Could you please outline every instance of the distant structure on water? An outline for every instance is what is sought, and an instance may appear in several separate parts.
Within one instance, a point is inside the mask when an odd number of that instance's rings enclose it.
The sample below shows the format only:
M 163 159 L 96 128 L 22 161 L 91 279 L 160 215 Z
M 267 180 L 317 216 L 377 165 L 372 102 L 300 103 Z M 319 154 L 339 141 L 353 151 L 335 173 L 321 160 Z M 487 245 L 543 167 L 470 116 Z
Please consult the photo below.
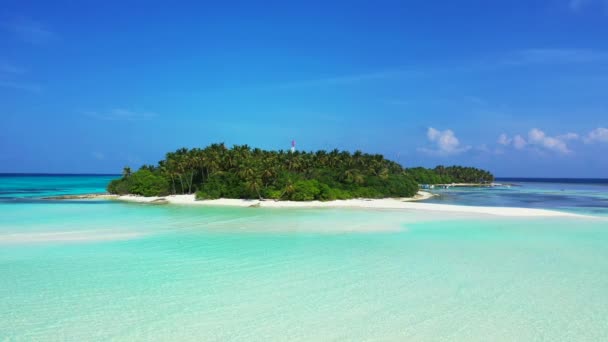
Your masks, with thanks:
M 295 140 L 292 140 L 291 145 L 291 153 L 294 153 L 295 152 L 296 144 Z

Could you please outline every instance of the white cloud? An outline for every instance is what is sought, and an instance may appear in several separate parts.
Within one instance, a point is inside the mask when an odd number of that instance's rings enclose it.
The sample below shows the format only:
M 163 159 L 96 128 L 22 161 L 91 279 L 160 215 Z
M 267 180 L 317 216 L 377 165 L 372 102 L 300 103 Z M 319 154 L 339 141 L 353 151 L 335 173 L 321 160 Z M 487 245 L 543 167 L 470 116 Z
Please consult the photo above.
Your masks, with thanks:
M 566 141 L 571 140 L 578 139 L 578 134 L 573 133 L 569 133 L 555 137 L 547 136 L 545 132 L 536 128 L 533 129 L 528 132 L 528 138 L 526 139 L 520 135 L 516 135 L 511 139 L 504 133 L 500 135 L 497 142 L 505 147 L 511 145 L 516 149 L 521 150 L 529 146 L 553 151 L 566 154 L 571 152 L 566 143 Z
M 433 149 L 423 148 L 419 148 L 418 150 L 426 153 L 440 155 L 449 155 L 461 153 L 466 151 L 470 149 L 470 146 L 461 146 L 459 139 L 455 135 L 453 131 L 449 129 L 443 130 L 445 131 L 438 130 L 430 126 L 427 131 L 427 137 L 430 142 L 437 146 Z
M 528 134 L 529 140 L 532 142 L 541 142 L 545 137 L 545 133 L 542 131 L 538 129 L 534 128 L 535 129 L 530 130 Z
M 600 127 L 595 129 L 588 133 L 588 135 L 584 138 L 584 142 L 587 143 L 597 143 L 601 142 L 608 143 L 608 128 Z
M 497 144 L 505 146 L 511 146 L 517 150 L 530 149 L 535 150 L 539 152 L 543 150 L 556 152 L 562 154 L 568 154 L 573 152 L 567 144 L 574 141 L 581 141 L 587 144 L 598 143 L 608 143 L 608 128 L 599 127 L 589 132 L 587 135 L 581 135 L 577 133 L 569 132 L 564 134 L 553 136 L 549 136 L 543 131 L 537 128 L 530 129 L 526 139 L 520 135 L 516 135 L 511 138 L 504 132 L 498 137 Z
M 504 146 L 508 146 L 512 145 L 513 147 L 517 149 L 521 149 L 525 148 L 528 144 L 526 140 L 520 135 L 516 135 L 512 138 L 510 138 L 507 134 L 503 133 L 498 137 L 497 143 Z
M 114 121 L 136 121 L 149 120 L 159 116 L 155 113 L 151 112 L 138 112 L 119 108 L 108 111 L 104 112 L 85 112 L 84 114 L 90 117 L 101 120 Z
M 571 151 L 566 144 L 565 141 L 556 137 L 547 136 L 544 132 L 536 128 L 529 131 L 528 140 L 529 144 L 549 150 L 550 150 L 565 154 L 570 153 Z
M 507 134 L 503 133 L 499 136 L 497 143 L 503 145 L 503 146 L 507 146 L 511 143 L 512 139 L 509 138 Z
M 524 149 L 527 144 L 526 140 L 522 137 L 520 135 L 516 135 L 513 139 L 513 146 L 517 149 Z

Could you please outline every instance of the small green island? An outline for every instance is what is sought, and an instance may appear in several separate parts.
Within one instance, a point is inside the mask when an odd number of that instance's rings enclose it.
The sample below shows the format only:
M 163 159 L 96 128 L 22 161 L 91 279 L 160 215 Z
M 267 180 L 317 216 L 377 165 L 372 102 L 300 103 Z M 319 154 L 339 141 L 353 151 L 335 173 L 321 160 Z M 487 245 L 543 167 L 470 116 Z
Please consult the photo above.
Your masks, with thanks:
M 170 153 L 156 165 L 145 165 L 135 172 L 128 167 L 124 167 L 122 178 L 111 181 L 107 188 L 109 193 L 118 195 L 161 196 L 180 194 L 196 194 L 196 200 L 227 198 L 238 199 L 266 199 L 300 201 L 328 201 L 340 199 L 412 197 L 417 193 L 421 184 L 439 184 L 462 183 L 488 184 L 494 181 L 494 177 L 490 172 L 472 167 L 452 166 L 448 167 L 440 166 L 430 169 L 420 167 L 407 168 L 378 154 L 369 154 L 358 151 L 353 153 L 338 150 L 309 152 L 299 151 L 269 151 L 242 145 L 227 148 L 223 143 L 216 143 L 204 148 L 182 148 Z

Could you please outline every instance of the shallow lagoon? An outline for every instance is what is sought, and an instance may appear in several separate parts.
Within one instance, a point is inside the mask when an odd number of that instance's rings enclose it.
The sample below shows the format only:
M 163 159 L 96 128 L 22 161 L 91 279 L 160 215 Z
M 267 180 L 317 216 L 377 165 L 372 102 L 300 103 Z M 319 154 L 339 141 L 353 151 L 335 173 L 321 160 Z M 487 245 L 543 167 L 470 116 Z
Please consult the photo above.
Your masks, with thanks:
M 540 218 L 526 219 L 384 210 L 224 208 L 160 206 L 103 201 L 23 201 L 12 199 L 0 204 L 0 340 L 173 340 L 257 340 L 278 339 L 289 340 L 368 339 L 391 340 L 606 340 L 608 336 L 605 318 L 608 314 L 608 222 L 603 218 Z

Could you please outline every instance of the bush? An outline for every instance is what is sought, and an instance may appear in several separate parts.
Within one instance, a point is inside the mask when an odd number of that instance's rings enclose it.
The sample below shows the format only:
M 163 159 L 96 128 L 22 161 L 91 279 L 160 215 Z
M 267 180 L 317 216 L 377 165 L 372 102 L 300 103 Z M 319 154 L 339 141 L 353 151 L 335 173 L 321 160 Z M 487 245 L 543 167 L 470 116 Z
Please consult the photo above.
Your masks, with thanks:
M 274 189 L 270 188 L 272 189 L 267 189 L 262 193 L 262 197 L 266 198 L 271 199 L 279 200 L 283 194 L 283 191 L 278 190 Z
M 333 187 L 332 192 L 335 196 L 336 199 L 343 200 L 349 199 L 353 198 L 352 194 L 349 192 L 345 190 L 336 188 L 334 188 Z
M 132 174 L 121 179 L 117 179 L 110 182 L 107 188 L 109 193 L 121 195 L 130 194 L 145 196 L 164 196 L 169 194 L 169 182 L 166 178 L 147 169 L 140 169 L 140 170 Z
M 418 184 L 412 177 L 405 175 L 392 175 L 387 178 L 384 192 L 388 195 L 394 197 L 411 197 L 415 195 L 419 189 Z
M 165 196 L 169 194 L 169 182 L 166 178 L 147 169 L 142 169 L 126 177 L 120 179 L 116 179 L 110 182 L 107 189 L 109 193 L 113 194 L 122 195 L 131 194 L 145 196 Z
M 317 180 L 301 180 L 294 183 L 294 187 L 295 191 L 291 194 L 290 199 L 296 201 L 309 201 L 313 200 L 318 199 L 321 192 L 319 188 L 319 184 Z
M 151 196 L 165 196 L 169 194 L 169 183 L 167 179 L 146 169 L 141 169 L 122 180 L 128 184 L 129 193 L 148 197 Z
M 117 179 L 113 180 L 109 183 L 107 187 L 107 191 L 112 194 L 124 195 L 129 194 L 129 184 L 124 178 L 122 179 Z
M 236 175 L 228 173 L 221 173 L 209 177 L 207 181 L 202 184 L 196 194 L 196 199 L 201 200 L 207 199 L 230 198 L 247 198 L 250 196 L 250 192 L 240 179 Z
M 375 198 L 384 197 L 377 189 L 369 187 L 359 187 L 351 191 L 351 198 Z
M 319 183 L 319 188 L 320 192 L 318 196 L 318 199 L 322 201 L 328 201 L 335 200 L 336 198 L 336 194 L 330 186 L 326 184 L 321 183 L 320 185 Z
M 210 190 L 212 191 L 206 190 L 201 190 L 197 191 L 195 196 L 196 200 L 208 200 L 221 198 L 221 194 L 219 191 L 215 190 Z

